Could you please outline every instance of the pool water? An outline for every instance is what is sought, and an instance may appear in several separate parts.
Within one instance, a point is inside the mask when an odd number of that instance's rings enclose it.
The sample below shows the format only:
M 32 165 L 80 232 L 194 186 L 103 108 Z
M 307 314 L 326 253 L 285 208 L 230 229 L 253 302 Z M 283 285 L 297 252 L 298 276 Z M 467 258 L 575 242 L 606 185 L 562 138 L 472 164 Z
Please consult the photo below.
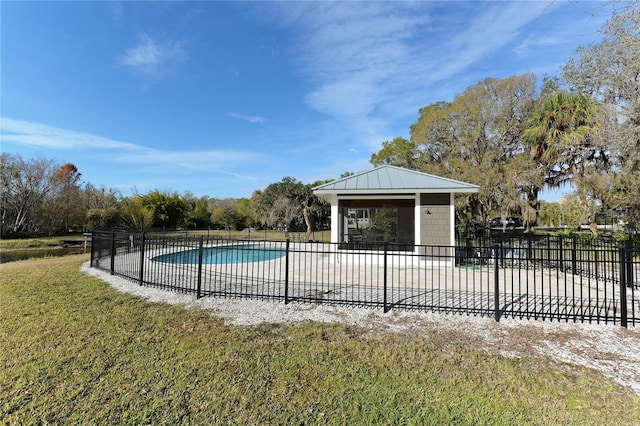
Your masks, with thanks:
M 269 248 L 264 246 L 252 244 L 246 244 L 242 245 L 234 245 L 203 248 L 202 264 L 232 264 L 258 262 L 276 259 L 285 256 L 286 250 L 282 248 Z M 199 249 L 195 249 L 162 255 L 152 258 L 153 261 L 176 264 L 197 264 L 199 256 Z

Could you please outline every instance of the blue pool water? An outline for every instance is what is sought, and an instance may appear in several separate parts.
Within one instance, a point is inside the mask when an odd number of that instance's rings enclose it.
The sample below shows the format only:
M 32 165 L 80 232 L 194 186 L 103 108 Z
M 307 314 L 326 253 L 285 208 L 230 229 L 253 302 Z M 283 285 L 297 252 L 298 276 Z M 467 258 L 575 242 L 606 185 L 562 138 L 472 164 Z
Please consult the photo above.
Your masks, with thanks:
M 203 264 L 232 264 L 256 262 L 271 260 L 283 257 L 286 253 L 285 249 L 277 248 L 273 248 L 252 244 L 245 244 L 243 245 L 234 245 L 203 248 Z M 176 264 L 198 264 L 199 249 L 193 249 L 184 251 L 157 256 L 152 259 L 153 261 Z

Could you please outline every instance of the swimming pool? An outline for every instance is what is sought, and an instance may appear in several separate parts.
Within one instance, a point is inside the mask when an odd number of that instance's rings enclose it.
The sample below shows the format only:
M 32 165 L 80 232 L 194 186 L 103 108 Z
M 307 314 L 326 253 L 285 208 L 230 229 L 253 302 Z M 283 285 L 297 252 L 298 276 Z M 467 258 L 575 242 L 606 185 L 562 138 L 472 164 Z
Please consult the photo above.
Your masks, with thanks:
M 237 245 L 232 245 L 203 248 L 202 264 L 232 264 L 258 262 L 272 260 L 285 256 L 286 252 L 285 248 L 273 247 L 267 247 L 263 245 L 253 244 L 241 244 Z M 199 249 L 193 249 L 184 251 L 157 256 L 152 258 L 152 261 L 175 264 L 197 264 L 199 260 Z

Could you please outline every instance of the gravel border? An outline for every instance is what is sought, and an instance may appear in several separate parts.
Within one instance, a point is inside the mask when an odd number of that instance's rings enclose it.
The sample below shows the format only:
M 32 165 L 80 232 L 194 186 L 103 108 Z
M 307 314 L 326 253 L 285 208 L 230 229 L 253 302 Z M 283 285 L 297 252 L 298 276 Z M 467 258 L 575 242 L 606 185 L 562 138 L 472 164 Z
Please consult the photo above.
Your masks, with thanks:
M 199 299 L 191 295 L 141 286 L 129 280 L 111 275 L 107 272 L 90 267 L 90 263 L 86 262 L 81 267 L 82 272 L 105 281 L 118 291 L 134 295 L 151 302 L 160 302 L 183 306 L 188 309 L 200 309 L 233 325 L 248 326 L 264 323 L 289 323 L 309 321 L 331 323 L 340 323 L 362 327 L 372 333 L 387 332 L 410 334 L 439 331 L 453 331 L 459 334 L 466 340 L 491 352 L 496 352 L 509 357 L 537 356 L 550 358 L 556 361 L 583 366 L 597 370 L 603 375 L 640 396 L 640 327 L 623 328 L 618 325 L 534 321 L 504 318 L 498 323 L 493 318 L 452 314 L 393 310 L 387 314 L 375 309 L 314 304 L 301 304 L 254 300 L 207 297 Z

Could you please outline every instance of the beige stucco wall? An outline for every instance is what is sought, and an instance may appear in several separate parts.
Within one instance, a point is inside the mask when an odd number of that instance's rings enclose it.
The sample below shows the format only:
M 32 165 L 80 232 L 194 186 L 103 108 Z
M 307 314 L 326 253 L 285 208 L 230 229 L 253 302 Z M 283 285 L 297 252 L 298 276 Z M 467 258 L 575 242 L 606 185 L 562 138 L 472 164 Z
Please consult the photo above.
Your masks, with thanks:
M 434 245 L 451 246 L 452 244 L 452 207 L 450 203 L 450 194 L 421 194 L 419 210 L 420 212 L 420 243 L 424 245 Z

